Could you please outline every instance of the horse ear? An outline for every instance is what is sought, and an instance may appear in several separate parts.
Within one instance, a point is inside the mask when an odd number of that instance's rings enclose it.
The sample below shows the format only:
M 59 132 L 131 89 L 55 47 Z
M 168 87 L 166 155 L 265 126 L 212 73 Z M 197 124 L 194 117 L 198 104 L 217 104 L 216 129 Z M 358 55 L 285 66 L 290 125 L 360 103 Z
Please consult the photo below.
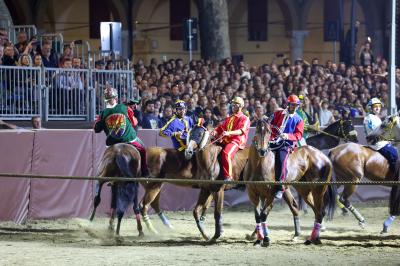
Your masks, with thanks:
M 204 126 L 204 122 L 205 122 L 204 118 L 200 118 L 202 117 L 198 118 L 195 120 L 195 124 L 200 127 L 203 127 Z

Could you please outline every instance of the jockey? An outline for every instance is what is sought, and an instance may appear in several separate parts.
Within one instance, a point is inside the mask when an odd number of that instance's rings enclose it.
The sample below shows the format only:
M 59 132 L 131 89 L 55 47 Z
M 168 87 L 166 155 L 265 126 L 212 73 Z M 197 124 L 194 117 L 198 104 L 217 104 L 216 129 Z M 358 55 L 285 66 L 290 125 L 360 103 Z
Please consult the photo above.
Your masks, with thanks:
M 304 97 L 303 95 L 299 95 L 298 97 L 300 101 L 300 107 L 296 109 L 296 112 L 304 122 L 304 129 L 302 138 L 297 142 L 298 146 L 302 146 L 307 145 L 306 140 L 306 139 L 308 136 L 308 132 L 309 122 L 308 115 L 302 108 L 302 107 L 304 104 Z
M 372 98 L 367 105 L 371 112 L 364 118 L 364 128 L 367 138 L 368 143 L 370 148 L 378 152 L 388 161 L 389 165 L 390 172 L 394 173 L 397 178 L 399 174 L 396 165 L 398 158 L 398 154 L 397 150 L 389 141 L 383 140 L 371 139 L 367 137 L 374 135 L 375 131 L 379 129 L 382 122 L 381 118 L 379 117 L 383 103 L 377 98 Z M 394 222 L 395 216 L 390 214 L 383 224 L 383 232 L 387 232 L 387 228 Z
M 272 130 L 271 139 L 271 147 L 275 154 L 275 177 L 276 181 L 284 181 L 287 174 L 287 169 L 286 162 L 289 154 L 293 147 L 302 138 L 304 130 L 304 122 L 296 112 L 300 102 L 299 98 L 295 95 L 290 95 L 288 98 L 288 107 L 283 110 L 277 110 L 269 119 L 274 127 Z M 280 199 L 282 198 L 284 190 L 284 186 L 277 185 L 276 188 L 276 193 L 275 198 Z M 279 137 L 277 127 L 282 134 Z
M 383 105 L 381 101 L 377 98 L 373 98 L 369 101 L 368 106 L 371 112 L 364 119 L 364 128 L 367 138 L 368 143 L 370 148 L 377 151 L 384 156 L 387 160 L 389 164 L 390 170 L 393 173 L 395 173 L 396 167 L 396 163 L 398 159 L 398 155 L 397 150 L 389 141 L 383 140 L 369 140 L 368 136 L 374 135 L 375 129 L 379 129 L 379 128 L 382 123 L 381 119 L 379 116 Z
M 172 117 L 160 130 L 159 135 L 165 137 L 171 137 L 175 149 L 179 151 L 183 151 L 186 147 L 186 138 L 188 133 L 192 128 L 194 124 L 192 118 L 185 116 L 186 112 L 186 106 L 185 102 L 181 100 L 177 100 L 174 105 L 175 109 L 175 113 Z
M 108 88 L 104 91 L 104 95 L 106 103 L 106 107 L 97 118 L 94 127 L 95 132 L 98 133 L 104 130 L 107 137 L 106 144 L 108 146 L 119 143 L 129 143 L 135 147 L 139 152 L 141 156 L 141 172 L 142 176 L 148 176 L 149 172 L 147 167 L 146 156 L 146 151 L 143 143 L 137 136 L 137 134 L 133 127 L 137 125 L 137 119 L 134 117 L 133 110 L 122 104 L 118 104 L 118 91 L 114 88 Z
M 240 97 L 234 97 L 232 101 L 232 110 L 233 114 L 227 118 L 216 128 L 212 131 L 211 135 L 215 137 L 220 136 L 222 137 L 222 144 L 223 148 L 222 153 L 222 164 L 224 180 L 227 181 L 233 181 L 232 172 L 232 160 L 237 151 L 244 148 L 246 144 L 248 137 L 250 122 L 249 118 L 242 112 L 244 105 L 244 100 Z

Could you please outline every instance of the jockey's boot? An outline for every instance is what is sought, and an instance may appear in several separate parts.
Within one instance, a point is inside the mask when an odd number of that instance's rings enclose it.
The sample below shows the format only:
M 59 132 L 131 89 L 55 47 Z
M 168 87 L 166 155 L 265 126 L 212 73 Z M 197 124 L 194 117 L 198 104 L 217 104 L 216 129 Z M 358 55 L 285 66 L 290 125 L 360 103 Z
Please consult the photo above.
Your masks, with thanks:
M 274 198 L 279 200 L 282 199 L 284 192 L 284 187 L 280 185 L 277 185 L 275 188 L 275 193 Z

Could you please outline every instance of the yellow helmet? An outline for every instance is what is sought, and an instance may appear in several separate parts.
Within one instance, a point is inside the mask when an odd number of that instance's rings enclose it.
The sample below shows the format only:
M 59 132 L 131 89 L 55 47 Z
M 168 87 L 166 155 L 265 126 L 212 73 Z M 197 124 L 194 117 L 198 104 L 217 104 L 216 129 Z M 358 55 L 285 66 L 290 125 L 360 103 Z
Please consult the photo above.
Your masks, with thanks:
M 240 105 L 242 107 L 244 107 L 244 101 L 241 97 L 237 96 L 232 99 L 232 103 L 236 103 Z

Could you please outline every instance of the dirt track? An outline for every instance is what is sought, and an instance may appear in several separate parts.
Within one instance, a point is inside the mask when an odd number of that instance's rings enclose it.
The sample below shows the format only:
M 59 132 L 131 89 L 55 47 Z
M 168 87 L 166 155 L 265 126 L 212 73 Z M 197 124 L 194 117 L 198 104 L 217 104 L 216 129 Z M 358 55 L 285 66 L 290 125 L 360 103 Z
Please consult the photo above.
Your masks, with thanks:
M 352 216 L 344 217 L 337 213 L 334 221 L 327 224 L 328 231 L 321 233 L 323 244 L 319 246 L 306 246 L 302 244 L 305 238 L 310 233 L 313 220 L 311 213 L 301 216 L 303 238 L 296 243 L 291 240 L 293 225 L 291 215 L 288 209 L 278 204 L 271 214 L 269 220 L 272 242 L 269 248 L 257 248 L 249 241 L 245 240 L 245 234 L 253 230 L 254 216 L 250 208 L 227 209 L 224 215 L 224 235 L 216 245 L 207 245 L 200 237 L 190 212 L 176 212 L 167 214 L 175 228 L 170 231 L 162 225 L 157 216 L 152 216 L 153 224 L 160 230 L 160 235 L 150 235 L 145 228 L 145 238 L 138 238 L 135 220 L 123 220 L 121 232 L 122 237 L 119 242 L 107 232 L 108 220 L 98 217 L 92 225 L 84 219 L 63 219 L 52 221 L 29 221 L 24 225 L 19 226 L 9 222 L 0 223 L 0 265 L 133 265 L 261 265 L 285 265 L 289 263 L 299 265 L 400 265 L 400 219 L 395 221 L 387 235 L 380 236 L 381 225 L 387 214 L 387 208 L 381 203 L 370 205 L 362 204 L 360 210 L 367 220 L 368 228 L 361 230 Z M 207 228 L 209 233 L 213 233 L 213 214 L 208 215 Z

